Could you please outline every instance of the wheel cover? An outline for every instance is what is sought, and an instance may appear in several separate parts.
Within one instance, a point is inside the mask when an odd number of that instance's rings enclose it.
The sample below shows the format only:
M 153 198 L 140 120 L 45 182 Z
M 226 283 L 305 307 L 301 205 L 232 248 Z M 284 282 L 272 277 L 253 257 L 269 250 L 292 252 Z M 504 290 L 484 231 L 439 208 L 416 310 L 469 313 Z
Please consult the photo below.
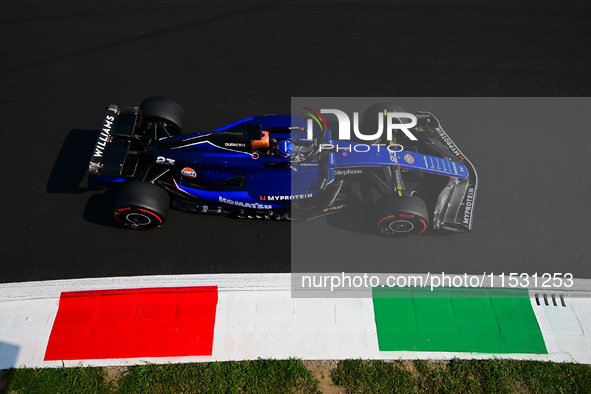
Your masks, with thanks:
M 411 231 L 415 228 L 414 224 L 406 220 L 400 219 L 391 222 L 388 227 L 393 231 L 395 232 L 402 233 L 406 233 Z
M 157 213 L 145 209 L 128 207 L 119 209 L 114 212 L 116 220 L 128 227 L 135 229 L 151 229 L 159 227 L 163 224 L 163 221 Z
M 403 237 L 417 235 L 421 234 L 426 230 L 427 226 L 426 221 L 419 216 L 404 214 L 395 214 L 382 218 L 378 223 L 378 227 L 384 235 Z
M 126 221 L 127 221 L 133 225 L 139 226 L 143 226 L 148 225 L 150 224 L 152 220 L 147 216 L 146 215 L 141 213 L 134 212 L 126 215 Z

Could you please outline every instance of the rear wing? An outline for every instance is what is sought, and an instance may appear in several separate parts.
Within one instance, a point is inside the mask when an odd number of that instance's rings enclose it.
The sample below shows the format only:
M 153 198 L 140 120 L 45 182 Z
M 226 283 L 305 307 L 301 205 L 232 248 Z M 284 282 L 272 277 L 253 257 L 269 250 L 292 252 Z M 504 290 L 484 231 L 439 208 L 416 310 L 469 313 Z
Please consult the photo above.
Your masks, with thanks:
M 430 113 L 421 111 L 416 113 L 418 135 L 429 147 L 446 158 L 465 166 L 468 172 L 468 177 L 461 178 L 451 177 L 448 183 L 439 196 L 436 205 L 434 215 L 434 228 L 458 232 L 467 232 L 472 230 L 473 214 L 478 185 L 478 176 L 473 165 L 459 149 L 443 129 L 438 120 Z
M 88 173 L 91 175 L 112 176 L 124 176 L 133 175 L 138 160 L 127 160 L 137 123 L 139 107 L 130 107 L 120 108 L 115 105 L 110 105 L 107 109 L 93 152 L 89 165 Z

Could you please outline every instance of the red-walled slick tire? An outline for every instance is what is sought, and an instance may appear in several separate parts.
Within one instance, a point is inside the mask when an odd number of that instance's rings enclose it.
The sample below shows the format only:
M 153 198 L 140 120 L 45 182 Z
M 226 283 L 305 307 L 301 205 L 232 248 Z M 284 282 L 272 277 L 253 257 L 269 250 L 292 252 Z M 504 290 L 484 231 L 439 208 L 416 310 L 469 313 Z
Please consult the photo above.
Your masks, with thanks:
M 153 229 L 162 226 L 165 222 L 169 204 L 169 197 L 167 192 L 160 187 L 147 182 L 134 181 L 130 181 L 123 184 L 116 199 L 113 209 L 115 217 L 120 223 L 132 229 L 141 230 Z
M 401 197 L 394 195 L 388 195 L 381 198 L 376 202 L 377 224 L 378 228 L 383 234 L 394 237 L 404 237 L 422 234 L 427 229 L 428 223 L 428 211 L 424 202 L 416 195 L 409 197 Z

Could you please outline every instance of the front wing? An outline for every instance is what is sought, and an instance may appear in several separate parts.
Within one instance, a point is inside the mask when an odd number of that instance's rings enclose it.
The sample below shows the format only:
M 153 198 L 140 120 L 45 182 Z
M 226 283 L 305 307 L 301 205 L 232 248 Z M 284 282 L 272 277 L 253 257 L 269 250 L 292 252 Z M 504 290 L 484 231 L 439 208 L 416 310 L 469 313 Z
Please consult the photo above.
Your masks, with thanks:
M 458 232 L 467 232 L 472 230 L 474 208 L 478 185 L 478 176 L 473 165 L 459 149 L 443 129 L 438 121 L 431 113 L 419 111 L 416 115 L 418 123 L 417 127 L 418 137 L 432 149 L 444 157 L 464 165 L 469 172 L 469 176 L 465 178 L 459 178 L 451 177 L 449 181 L 438 197 L 434 213 L 434 227 L 438 230 L 446 230 Z

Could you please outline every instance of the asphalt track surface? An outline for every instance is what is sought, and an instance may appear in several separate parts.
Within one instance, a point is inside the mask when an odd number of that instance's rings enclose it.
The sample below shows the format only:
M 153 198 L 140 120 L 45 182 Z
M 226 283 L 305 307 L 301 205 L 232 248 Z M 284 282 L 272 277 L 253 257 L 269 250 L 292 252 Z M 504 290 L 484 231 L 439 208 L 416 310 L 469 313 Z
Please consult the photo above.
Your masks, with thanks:
M 586 32 L 591 15 L 589 7 L 578 2 L 500 1 L 453 1 L 443 4 L 433 1 L 364 2 L 302 1 L 241 2 L 221 1 L 112 1 L 92 2 L 0 1 L 0 102 L 2 111 L 1 162 L 0 282 L 135 275 L 236 272 L 290 272 L 292 255 L 313 265 L 316 271 L 339 270 L 393 272 L 572 272 L 576 277 L 591 278 L 589 230 L 589 153 L 591 149 L 589 100 L 462 99 L 446 101 L 412 99 L 408 97 L 586 97 L 591 91 L 591 38 Z M 171 211 L 165 228 L 138 233 L 116 226 L 109 211 L 111 192 L 96 188 L 83 177 L 106 104 L 137 105 L 146 97 L 157 95 L 174 98 L 186 109 L 190 131 L 205 131 L 254 114 L 290 112 L 290 97 L 399 97 L 406 110 L 430 110 L 477 168 L 481 181 L 472 234 L 392 240 L 369 234 L 366 227 L 351 226 L 352 220 L 365 218 L 360 210 L 307 223 L 244 221 Z M 292 251 L 292 232 L 307 236 L 311 243 Z

